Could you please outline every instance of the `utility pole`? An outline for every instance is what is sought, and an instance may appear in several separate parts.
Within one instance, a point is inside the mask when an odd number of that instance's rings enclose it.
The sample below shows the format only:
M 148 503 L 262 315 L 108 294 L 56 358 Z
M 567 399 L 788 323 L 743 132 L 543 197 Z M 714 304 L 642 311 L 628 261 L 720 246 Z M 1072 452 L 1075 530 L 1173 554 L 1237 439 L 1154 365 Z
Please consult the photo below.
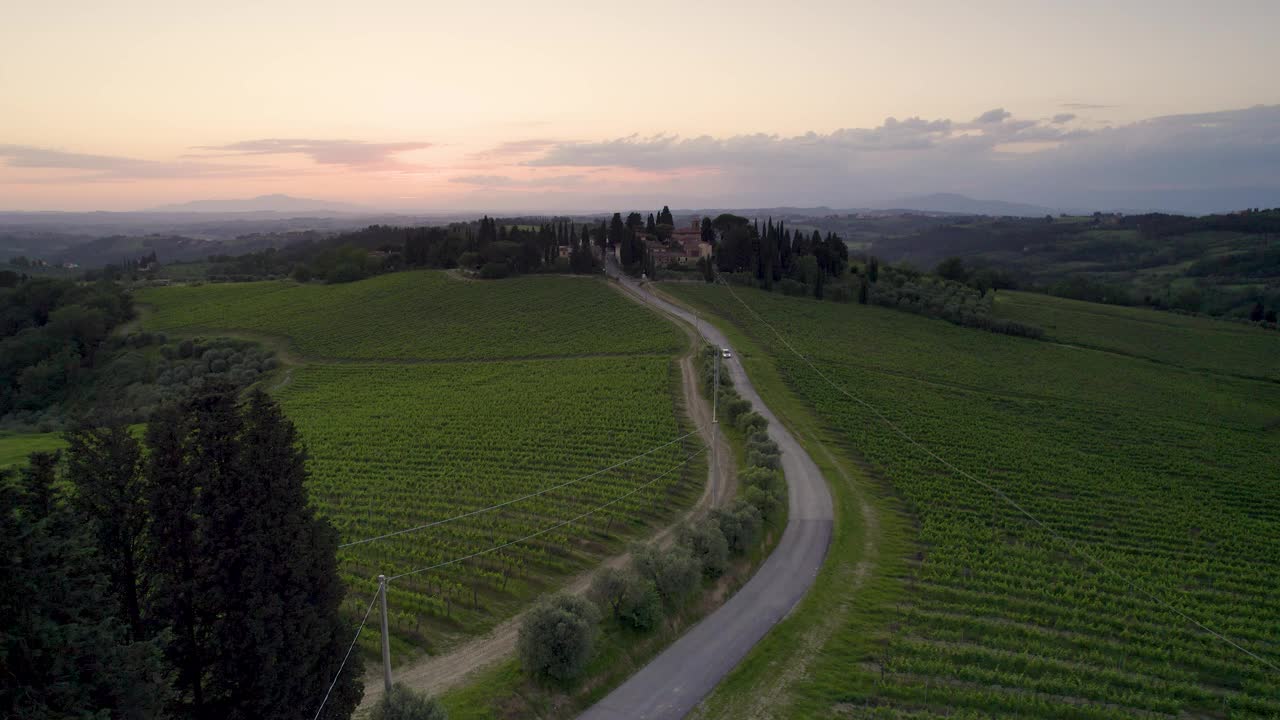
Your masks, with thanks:
M 384 667 L 384 681 L 386 693 L 390 694 L 392 686 L 390 656 L 387 603 L 387 579 L 385 575 L 378 575 L 381 611 L 382 656 Z

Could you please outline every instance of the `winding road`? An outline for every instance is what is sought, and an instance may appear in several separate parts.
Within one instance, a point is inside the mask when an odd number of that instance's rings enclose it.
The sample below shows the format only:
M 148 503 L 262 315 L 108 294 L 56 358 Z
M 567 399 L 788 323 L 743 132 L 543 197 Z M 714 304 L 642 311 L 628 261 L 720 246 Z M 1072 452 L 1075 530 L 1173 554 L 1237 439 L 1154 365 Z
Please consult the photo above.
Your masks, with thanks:
M 824 479 L 815 463 L 761 400 L 736 358 L 724 362 L 741 397 L 750 401 L 756 411 L 769 420 L 769 434 L 782 450 L 782 464 L 788 487 L 789 505 L 788 523 L 777 546 L 755 575 L 724 605 L 696 625 L 650 663 L 580 716 L 580 720 L 673 720 L 684 717 L 724 678 L 774 625 L 788 615 L 810 588 L 825 558 L 831 538 L 833 517 L 832 499 Z M 718 347 L 731 348 L 726 336 L 705 322 L 697 323 L 692 314 L 654 295 L 644 286 L 619 272 L 611 262 L 608 271 L 626 290 L 671 317 L 697 327 L 703 338 Z

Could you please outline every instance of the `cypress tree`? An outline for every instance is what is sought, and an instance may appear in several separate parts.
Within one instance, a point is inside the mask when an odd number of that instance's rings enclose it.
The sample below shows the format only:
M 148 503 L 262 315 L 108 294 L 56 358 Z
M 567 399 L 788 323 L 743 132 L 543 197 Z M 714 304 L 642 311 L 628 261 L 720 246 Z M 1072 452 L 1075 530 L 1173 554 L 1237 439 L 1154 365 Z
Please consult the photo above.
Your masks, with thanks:
M 151 641 L 132 642 L 110 590 L 111 582 L 95 549 L 93 520 L 80 515 L 56 488 L 56 455 L 36 452 L 20 475 L 0 470 L 0 619 L 0 717 L 42 720 L 109 717 L 138 720 L 162 717 L 169 690 L 158 647 Z
M 712 221 L 709 217 L 704 217 L 701 222 L 701 241 L 709 244 L 714 251 L 716 244 L 716 233 Z
M 233 385 L 211 382 L 180 407 L 163 409 L 149 422 L 147 484 L 152 546 L 148 556 L 156 575 L 157 610 L 173 630 L 168 652 L 179 672 L 177 686 L 187 713 L 196 717 L 290 719 L 324 695 L 351 638 L 338 612 L 343 593 L 336 570 L 337 532 L 307 504 L 305 454 L 297 445 L 296 430 L 270 398 L 259 392 L 240 405 Z M 326 717 L 348 717 L 362 695 L 360 659 L 353 655 L 326 705 Z
M 94 519 L 97 556 L 108 576 L 130 638 L 136 641 L 147 637 L 142 615 L 142 597 L 147 593 L 141 565 L 146 533 L 146 509 L 143 499 L 140 445 L 123 422 L 113 422 L 103 427 L 96 427 L 88 421 L 81 421 L 67 436 L 67 478 L 75 489 L 71 501 L 82 516 Z

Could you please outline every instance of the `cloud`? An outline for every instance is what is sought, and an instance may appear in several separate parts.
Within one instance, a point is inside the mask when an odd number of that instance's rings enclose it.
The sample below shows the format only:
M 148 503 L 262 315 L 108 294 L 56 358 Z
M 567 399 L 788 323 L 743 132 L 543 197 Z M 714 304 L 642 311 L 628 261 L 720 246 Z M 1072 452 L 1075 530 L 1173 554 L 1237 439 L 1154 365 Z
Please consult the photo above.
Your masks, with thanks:
M 78 153 L 26 145 L 0 144 L 0 157 L 8 167 L 35 169 L 76 170 L 87 173 L 75 179 L 83 181 L 197 177 L 201 176 L 255 174 L 265 169 L 258 165 L 231 165 L 194 161 L 159 161 L 119 156 Z
M 555 140 L 534 138 L 504 142 L 492 148 L 477 153 L 473 153 L 471 157 L 479 159 L 497 159 L 534 154 L 544 151 L 556 144 Z
M 449 182 L 489 188 L 540 188 L 573 186 L 580 185 L 585 179 L 584 175 L 576 174 L 537 177 L 529 178 L 517 178 L 506 175 L 486 174 L 473 174 L 453 177 L 449 178 Z
M 705 198 L 704 202 L 739 206 L 788 204 L 856 207 L 912 194 L 950 192 L 1063 207 L 1160 207 L 1198 212 L 1219 209 L 1228 188 L 1248 188 L 1273 200 L 1251 200 L 1250 205 L 1280 205 L 1280 105 L 1211 113 L 1168 116 L 1109 128 L 1085 129 L 1068 126 L 1072 112 L 1041 120 L 1021 119 L 1002 109 L 983 114 L 974 122 L 956 123 L 946 119 L 887 119 L 880 126 L 787 136 L 764 134 L 729 136 L 634 135 L 592 142 L 559 142 L 521 166 L 572 168 L 580 172 L 603 168 L 659 173 L 668 192 Z
M 997 108 L 988 111 L 975 118 L 973 122 L 976 124 L 984 124 L 999 123 L 1012 116 L 1013 114 L 1001 108 Z
M 1008 120 L 1010 113 L 1000 110 L 984 114 L 1004 121 L 958 124 L 947 119 L 889 118 L 876 128 L 841 128 L 825 134 L 813 132 L 788 137 L 772 134 L 753 134 L 718 138 L 707 135 L 685 138 L 675 135 L 631 136 L 595 142 L 565 142 L 553 144 L 544 154 L 521 163 L 533 167 L 615 167 L 654 172 L 669 172 L 694 169 L 772 169 L 776 171 L 845 167 L 854 162 L 866 165 L 892 164 L 912 155 L 931 151 L 963 153 L 1014 143 L 1067 141 L 1081 136 L 1088 131 L 1066 131 L 1037 120 Z
M 340 165 L 356 167 L 397 166 L 396 155 L 405 152 L 429 148 L 433 144 L 424 142 L 376 143 L 338 139 L 333 140 L 269 138 L 212 146 L 201 146 L 195 149 L 217 152 L 224 156 L 236 156 L 302 154 L 323 165 Z

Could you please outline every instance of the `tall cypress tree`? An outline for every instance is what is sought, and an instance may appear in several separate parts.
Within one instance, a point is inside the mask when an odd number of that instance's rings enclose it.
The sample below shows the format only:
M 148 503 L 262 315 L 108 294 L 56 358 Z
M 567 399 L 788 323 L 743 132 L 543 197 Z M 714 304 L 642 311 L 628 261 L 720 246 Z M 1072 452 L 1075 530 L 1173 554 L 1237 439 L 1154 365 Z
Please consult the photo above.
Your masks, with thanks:
M 142 567 L 146 527 L 146 509 L 142 494 L 141 457 L 140 445 L 123 422 L 115 421 L 100 427 L 84 420 L 67 433 L 67 478 L 75 489 L 71 501 L 82 515 L 94 519 L 97 555 L 109 578 L 131 640 L 148 638 L 142 615 L 142 597 L 147 593 Z
M 110 590 L 111 583 L 95 550 L 93 519 L 81 516 L 57 489 L 54 454 L 36 453 L 20 475 L 0 469 L 0 717 L 32 720 L 105 717 L 139 720 L 162 717 L 169 689 L 158 646 L 152 641 L 132 642 Z
M 212 382 L 180 407 L 160 411 L 149 424 L 148 504 L 152 515 L 150 561 L 155 569 L 157 606 L 173 631 L 168 653 L 179 671 L 178 686 L 187 715 L 212 718 L 293 718 L 324 695 L 351 638 L 338 610 L 343 594 L 336 567 L 337 533 L 307 503 L 305 455 L 298 446 L 295 429 L 271 399 L 259 392 L 241 405 L 232 385 Z M 326 717 L 348 717 L 362 695 L 360 658 L 352 657 L 326 707 Z
M 170 639 L 165 649 L 166 655 L 176 670 L 175 683 L 178 705 L 201 712 L 205 705 L 205 676 L 206 652 L 201 640 L 201 624 L 197 614 L 197 599 L 203 589 L 199 580 L 205 575 L 198 539 L 194 510 L 198 489 L 197 480 L 185 457 L 188 441 L 188 414 L 177 406 L 160 408 L 149 420 L 146 441 L 149 452 L 146 471 L 145 500 L 150 518 L 148 529 L 148 546 L 154 550 L 147 555 L 146 570 L 153 583 L 151 611 L 160 623 L 170 631 Z

